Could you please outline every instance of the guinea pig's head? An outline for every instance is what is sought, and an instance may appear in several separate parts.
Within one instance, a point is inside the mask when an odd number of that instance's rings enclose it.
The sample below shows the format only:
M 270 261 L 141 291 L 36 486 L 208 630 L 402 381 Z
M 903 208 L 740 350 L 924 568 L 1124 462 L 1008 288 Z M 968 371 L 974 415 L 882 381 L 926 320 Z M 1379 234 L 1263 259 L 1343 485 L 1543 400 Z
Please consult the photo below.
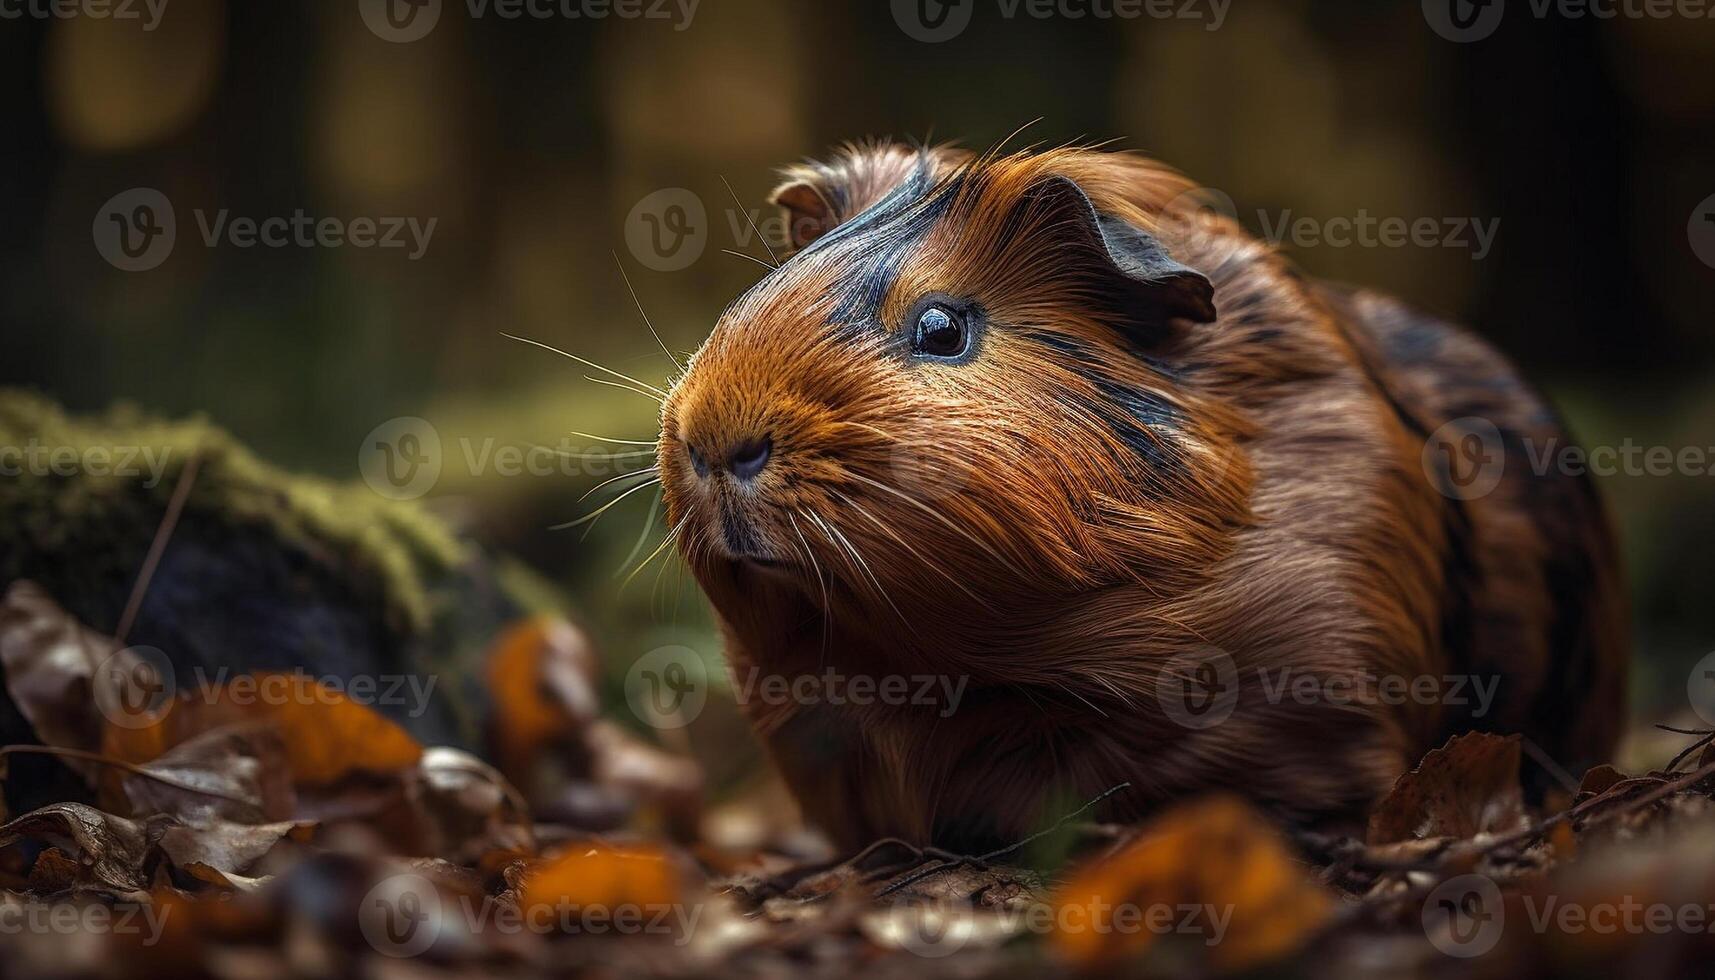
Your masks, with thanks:
M 1232 466 L 1230 421 L 1178 379 L 1186 337 L 1216 318 L 1211 280 L 1169 253 L 1143 209 L 1119 196 L 1114 166 L 1141 167 L 1136 158 L 1078 150 L 973 159 L 952 151 L 852 147 L 835 161 L 792 170 L 774 199 L 787 209 L 795 251 L 726 311 L 665 402 L 659 458 L 668 519 L 696 576 L 729 619 L 781 589 L 850 622 L 898 631 L 899 623 L 930 623 L 956 609 L 992 615 L 1119 583 L 1144 583 L 1162 595 L 1184 589 L 1221 557 L 1244 510 L 1244 466 Z M 1171 188 L 1179 179 L 1154 167 L 1147 177 Z

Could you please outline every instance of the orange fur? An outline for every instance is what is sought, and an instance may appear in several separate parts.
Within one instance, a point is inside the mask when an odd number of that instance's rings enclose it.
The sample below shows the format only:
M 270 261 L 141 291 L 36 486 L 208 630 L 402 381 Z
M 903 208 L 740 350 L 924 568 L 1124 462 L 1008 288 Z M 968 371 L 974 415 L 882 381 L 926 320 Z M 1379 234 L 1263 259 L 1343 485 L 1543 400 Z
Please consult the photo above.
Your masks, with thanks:
M 850 845 L 884 834 L 949 843 L 1016 839 L 1057 806 L 1130 781 L 1105 807 L 1110 818 L 1136 817 L 1163 800 L 1213 787 L 1237 789 L 1292 819 L 1354 816 L 1440 737 L 1473 725 L 1528 733 L 1569 769 L 1607 753 L 1619 723 L 1626 643 L 1612 546 L 1589 488 L 1515 473 L 1483 501 L 1453 502 L 1435 492 L 1418 463 L 1424 433 L 1461 414 L 1489 414 L 1511 432 L 1557 433 L 1559 428 L 1495 353 L 1468 336 L 1365 294 L 1343 295 L 1309 282 L 1231 221 L 1192 210 L 1187 179 L 1143 157 L 1076 149 L 999 156 L 864 143 L 827 163 L 790 169 L 779 194 L 807 246 L 730 307 L 665 404 L 659 452 L 668 515 L 685 557 L 719 614 L 733 667 L 795 677 L 831 669 L 850 677 L 932 673 L 969 679 L 964 699 L 948 718 L 937 705 L 748 704 L 747 708 L 808 814 Z M 1505 679 L 1495 713 L 1476 720 L 1449 706 L 1280 702 L 1267 696 L 1254 671 L 1285 666 L 1315 678 L 1486 672 Z M 1215 322 L 1147 314 L 1125 299 L 1067 180 L 1102 214 L 1148 234 L 1213 285 Z M 1216 728 L 1189 730 L 1164 713 L 1157 696 L 1180 655 L 1214 645 L 1230 656 L 1241 682 L 1234 715 Z M 988 325 L 967 364 L 916 360 L 899 346 L 908 311 L 929 293 L 971 299 Z M 752 483 L 692 466 L 765 436 L 773 452 Z M 863 227 L 921 165 L 931 190 L 872 231 Z M 1389 347 L 1402 331 L 1445 338 L 1415 361 Z M 842 310 L 872 280 L 879 299 L 862 317 Z M 1557 656 L 1582 658 L 1560 689 L 1547 690 Z M 1116 429 L 1115 392 L 1145 424 Z M 1548 499 L 1565 519 L 1549 527 L 1529 514 Z M 1570 564 L 1589 572 L 1570 587 L 1551 571 Z

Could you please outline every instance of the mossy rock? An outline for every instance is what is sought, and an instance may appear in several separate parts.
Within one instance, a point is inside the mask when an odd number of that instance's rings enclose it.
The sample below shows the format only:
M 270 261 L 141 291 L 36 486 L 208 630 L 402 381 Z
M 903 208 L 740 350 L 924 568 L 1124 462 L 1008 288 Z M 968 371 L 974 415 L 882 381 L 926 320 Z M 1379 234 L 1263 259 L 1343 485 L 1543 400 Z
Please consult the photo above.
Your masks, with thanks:
M 477 742 L 482 706 L 475 676 L 480 651 L 502 622 L 522 612 L 513 575 L 496 574 L 496 563 L 420 505 L 383 498 L 361 484 L 341 484 L 282 471 L 266 463 L 207 419 L 162 420 L 125 405 L 91 419 L 68 416 L 48 399 L 19 390 L 0 390 L 0 508 L 0 589 L 18 578 L 36 581 L 80 621 L 101 632 L 115 632 L 157 530 L 193 457 L 198 462 L 185 504 L 126 640 L 163 650 L 180 673 L 180 687 L 227 672 L 300 669 L 319 677 L 435 676 L 432 704 L 376 705 L 426 742 L 469 746 Z

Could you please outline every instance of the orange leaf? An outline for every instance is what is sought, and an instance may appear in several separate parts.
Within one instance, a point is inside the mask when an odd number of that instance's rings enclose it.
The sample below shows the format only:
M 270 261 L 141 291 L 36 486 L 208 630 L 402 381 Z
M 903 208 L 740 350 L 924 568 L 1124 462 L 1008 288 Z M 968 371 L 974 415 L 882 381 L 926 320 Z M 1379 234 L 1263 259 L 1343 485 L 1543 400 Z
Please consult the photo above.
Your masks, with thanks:
M 103 731 L 103 753 L 139 765 L 152 761 L 180 743 L 214 728 L 245 722 L 270 724 L 279 731 L 294 781 L 301 784 L 325 784 L 335 782 L 353 771 L 391 771 L 416 766 L 423 748 L 404 729 L 367 706 L 307 675 L 288 673 L 262 673 L 234 678 L 221 687 L 194 692 L 182 691 L 169 709 L 150 725 L 131 729 L 110 725 Z
M 1080 870 L 1057 891 L 1054 948 L 1082 969 L 1101 967 L 1145 951 L 1165 935 L 1187 941 L 1188 947 L 1204 950 L 1209 965 L 1218 970 L 1240 970 L 1290 953 L 1327 921 L 1335 906 L 1331 895 L 1306 877 L 1271 824 L 1236 797 L 1213 797 L 1176 806 L 1142 828 L 1138 839 L 1110 858 Z
M 682 881 L 680 870 L 663 851 L 645 846 L 614 847 L 603 843 L 575 847 L 529 867 L 520 888 L 520 907 L 527 911 L 540 908 L 613 909 L 624 906 L 659 909 L 679 902 Z
M 581 631 L 564 620 L 549 615 L 525 620 L 506 630 L 491 647 L 486 660 L 487 683 L 495 706 L 492 736 L 495 765 L 513 783 L 530 790 L 536 759 L 556 742 L 577 734 L 600 712 L 596 689 L 598 668 L 591 645 Z

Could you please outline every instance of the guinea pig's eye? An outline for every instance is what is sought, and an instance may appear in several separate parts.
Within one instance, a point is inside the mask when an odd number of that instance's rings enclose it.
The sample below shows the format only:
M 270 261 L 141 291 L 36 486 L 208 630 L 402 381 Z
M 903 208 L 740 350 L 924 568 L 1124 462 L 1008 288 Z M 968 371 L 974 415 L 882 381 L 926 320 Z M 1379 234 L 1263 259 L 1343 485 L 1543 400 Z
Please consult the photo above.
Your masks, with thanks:
M 924 308 L 918 315 L 913 334 L 913 347 L 916 352 L 934 357 L 955 358 L 962 356 L 969 348 L 970 334 L 962 314 L 940 305 L 931 305 Z

